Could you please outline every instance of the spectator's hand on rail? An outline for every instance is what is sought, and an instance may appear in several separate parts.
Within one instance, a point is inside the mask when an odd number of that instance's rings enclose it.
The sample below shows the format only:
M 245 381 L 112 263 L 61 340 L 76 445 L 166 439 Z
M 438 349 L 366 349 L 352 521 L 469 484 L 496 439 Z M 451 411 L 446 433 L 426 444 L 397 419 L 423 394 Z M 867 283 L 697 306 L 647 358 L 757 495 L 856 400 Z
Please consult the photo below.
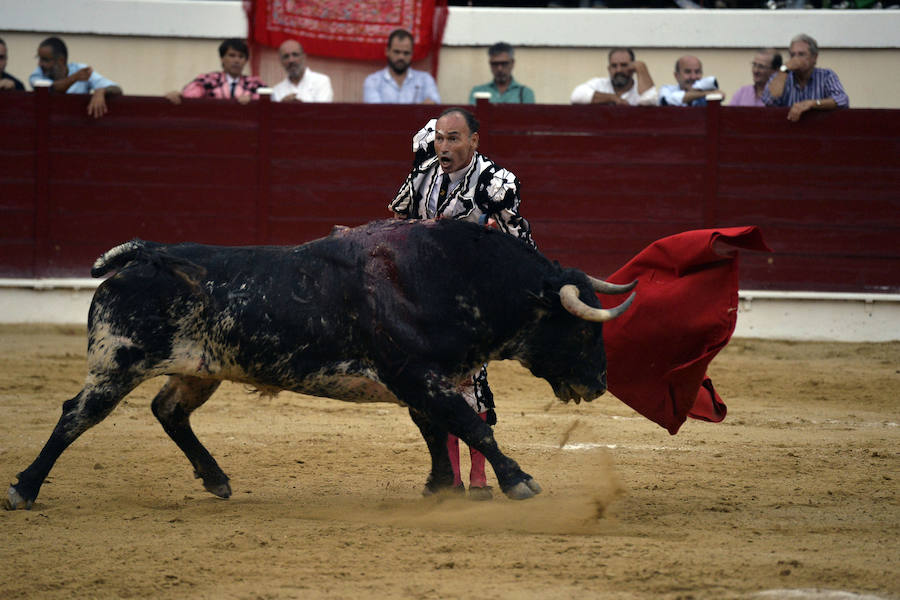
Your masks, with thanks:
M 0 79 L 0 90 L 11 90 L 15 88 L 14 83 L 12 79 Z
M 108 112 L 106 101 L 106 92 L 105 88 L 100 88 L 93 91 L 87 107 L 87 114 L 93 118 L 98 119 L 103 116 Z
M 282 98 L 281 102 L 303 102 L 297 98 L 296 94 L 291 93 L 287 95 Z
M 164 97 L 172 103 L 176 105 L 180 105 L 182 101 L 182 94 L 178 91 L 172 91 L 165 94 Z
M 236 98 L 238 103 L 242 105 L 245 105 L 249 104 L 252 99 L 252 96 L 248 94 L 249 95 L 239 96 Z
M 801 118 L 802 114 L 811 109 L 815 105 L 815 101 L 811 100 L 805 100 L 793 104 L 789 110 L 787 117 L 788 121 L 797 122 Z

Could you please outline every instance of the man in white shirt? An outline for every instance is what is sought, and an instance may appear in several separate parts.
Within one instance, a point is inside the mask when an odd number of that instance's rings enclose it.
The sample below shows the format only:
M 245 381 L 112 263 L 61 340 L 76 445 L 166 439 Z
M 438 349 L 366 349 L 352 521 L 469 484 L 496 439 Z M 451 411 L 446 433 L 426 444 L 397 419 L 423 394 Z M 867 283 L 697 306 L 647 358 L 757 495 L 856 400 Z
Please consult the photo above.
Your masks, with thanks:
M 333 102 L 333 93 L 330 78 L 326 75 L 313 71 L 306 66 L 306 56 L 301 44 L 294 40 L 287 40 L 279 46 L 279 57 L 287 77 L 273 88 L 273 100 L 277 102 Z
M 644 61 L 636 61 L 634 53 L 630 48 L 613 48 L 608 55 L 608 70 L 610 78 L 595 78 L 575 88 L 571 96 L 571 104 L 637 105 L 654 106 L 658 104 L 658 93 Z

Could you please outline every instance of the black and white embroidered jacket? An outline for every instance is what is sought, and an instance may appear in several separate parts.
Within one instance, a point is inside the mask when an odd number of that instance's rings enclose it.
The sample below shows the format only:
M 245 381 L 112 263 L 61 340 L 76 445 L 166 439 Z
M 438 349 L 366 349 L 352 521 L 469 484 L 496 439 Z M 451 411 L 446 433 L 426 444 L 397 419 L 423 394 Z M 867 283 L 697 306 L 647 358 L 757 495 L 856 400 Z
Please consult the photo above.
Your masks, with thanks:
M 437 213 L 442 218 L 452 218 L 484 223 L 493 218 L 501 230 L 522 240 L 536 248 L 528 221 L 519 214 L 520 194 L 520 182 L 514 174 L 496 164 L 484 155 L 476 152 L 460 183 L 438 207 Z M 399 216 L 416 219 L 426 218 L 426 204 L 435 186 L 439 186 L 442 172 L 434 148 L 435 129 L 436 119 L 432 120 L 413 137 L 414 167 L 388 208 Z

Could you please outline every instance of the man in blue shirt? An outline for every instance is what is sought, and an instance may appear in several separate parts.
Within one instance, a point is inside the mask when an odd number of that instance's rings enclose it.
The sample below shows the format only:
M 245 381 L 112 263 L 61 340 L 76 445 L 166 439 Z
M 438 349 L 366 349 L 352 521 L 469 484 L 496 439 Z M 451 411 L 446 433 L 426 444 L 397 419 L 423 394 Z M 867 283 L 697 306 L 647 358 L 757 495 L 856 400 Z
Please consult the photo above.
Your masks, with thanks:
M 509 43 L 499 42 L 488 48 L 489 64 L 493 77 L 493 82 L 473 87 L 469 97 L 469 103 L 474 104 L 476 100 L 475 94 L 481 92 L 490 93 L 490 103 L 522 103 L 533 104 L 535 100 L 534 92 L 529 87 L 525 86 L 514 80 L 512 73 L 514 65 L 514 49 Z
M 388 39 L 386 51 L 388 66 L 369 75 L 364 82 L 363 99 L 365 103 L 427 104 L 439 104 L 441 100 L 434 79 L 429 73 L 410 68 L 413 52 L 413 37 L 411 33 L 402 29 L 392 31 Z
M 816 67 L 818 52 L 818 46 L 815 39 L 805 34 L 799 34 L 792 39 L 789 50 L 790 58 L 769 80 L 761 98 L 767 106 L 790 106 L 787 119 L 796 122 L 807 110 L 832 110 L 849 107 L 849 99 L 834 71 Z
M 122 89 L 114 82 L 93 71 L 90 66 L 80 63 L 68 63 L 67 47 L 62 40 L 56 37 L 51 37 L 44 40 L 38 47 L 38 66 L 28 79 L 33 89 L 37 80 L 51 80 L 50 90 L 54 93 L 90 94 L 91 98 L 88 104 L 87 114 L 95 118 L 99 118 L 108 112 L 106 101 L 107 96 L 122 95 Z

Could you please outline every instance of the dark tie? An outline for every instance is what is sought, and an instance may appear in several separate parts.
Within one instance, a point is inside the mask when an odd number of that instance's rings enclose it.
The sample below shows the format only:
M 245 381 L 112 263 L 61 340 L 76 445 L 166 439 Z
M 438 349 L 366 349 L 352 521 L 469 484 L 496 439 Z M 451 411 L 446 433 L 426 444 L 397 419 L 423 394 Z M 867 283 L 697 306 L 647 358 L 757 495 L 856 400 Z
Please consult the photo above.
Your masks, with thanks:
M 237 82 L 237 80 L 235 80 L 231 82 L 231 98 L 234 98 L 235 96 L 235 90 Z
M 450 178 L 449 174 L 443 174 L 442 179 L 441 186 L 440 186 L 436 211 L 439 211 L 441 206 L 446 198 L 450 182 Z

